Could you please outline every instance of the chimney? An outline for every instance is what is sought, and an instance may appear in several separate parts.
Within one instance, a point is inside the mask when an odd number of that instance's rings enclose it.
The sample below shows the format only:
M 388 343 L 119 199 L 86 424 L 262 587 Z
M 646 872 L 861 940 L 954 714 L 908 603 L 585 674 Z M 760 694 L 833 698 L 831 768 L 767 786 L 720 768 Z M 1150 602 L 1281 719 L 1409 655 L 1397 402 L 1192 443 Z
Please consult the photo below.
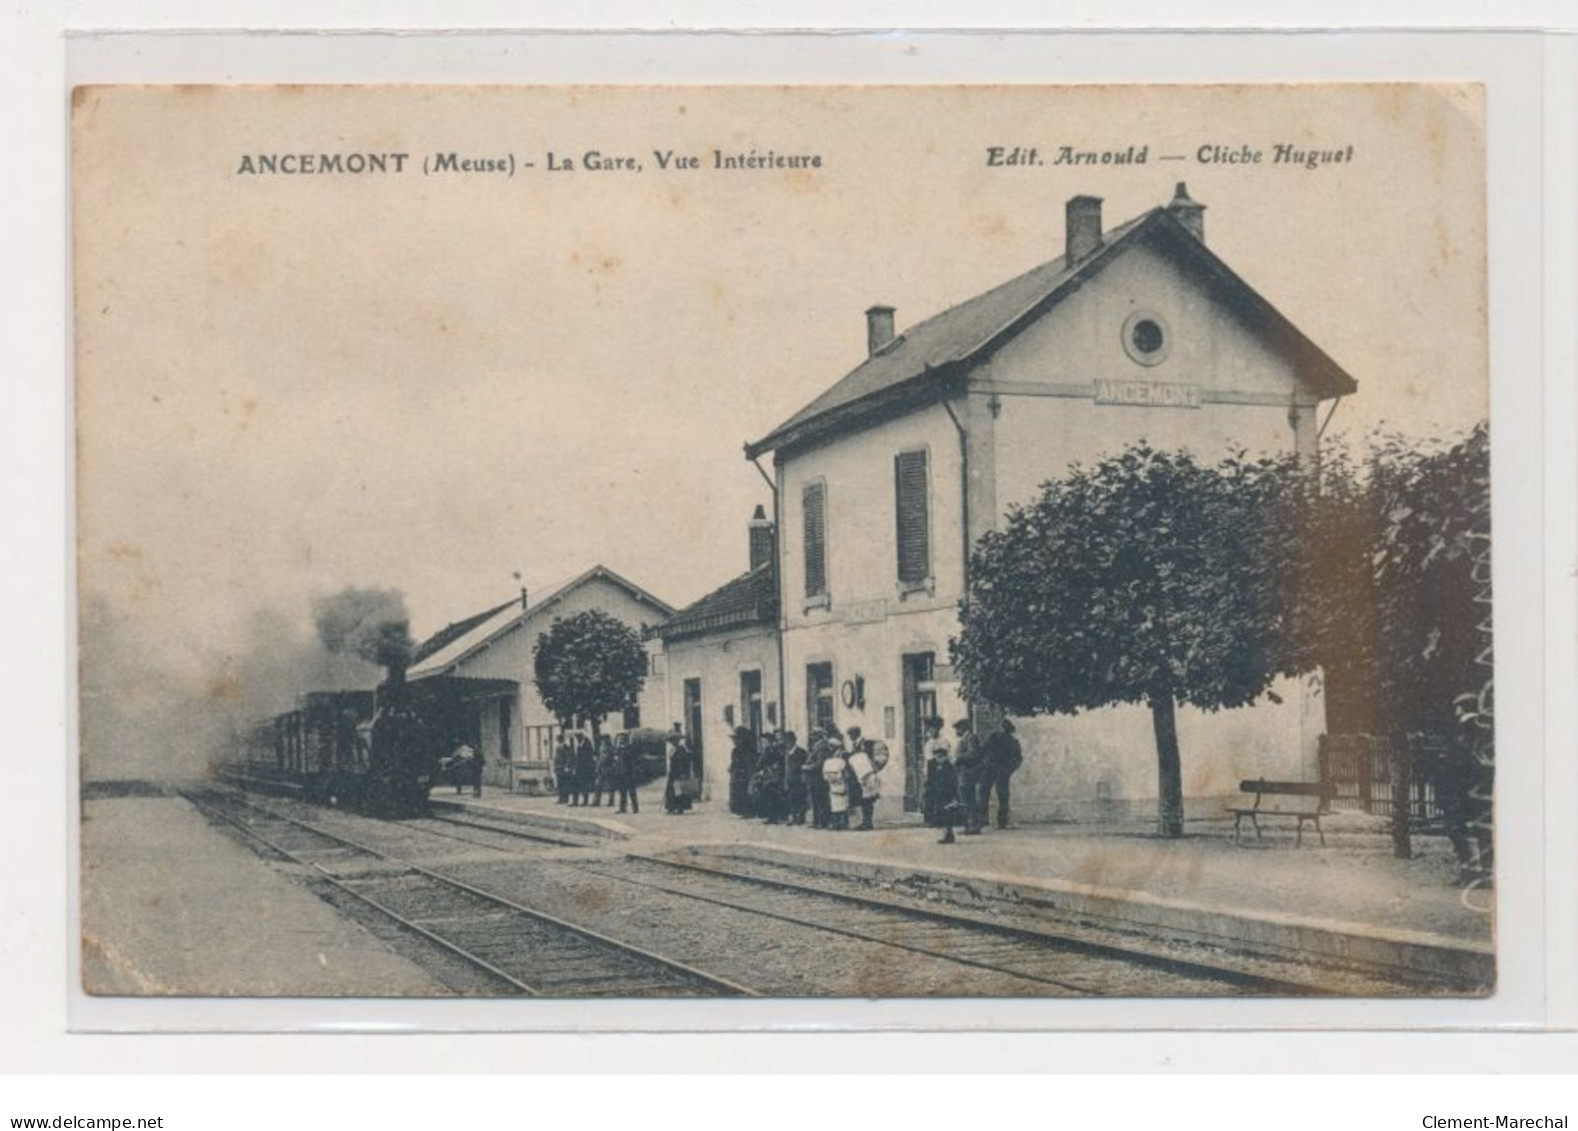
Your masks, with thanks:
M 883 305 L 874 305 L 866 311 L 868 338 L 868 357 L 874 357 L 885 347 L 892 342 L 895 336 L 895 308 Z
M 1075 196 L 1068 200 L 1066 206 L 1066 263 L 1071 266 L 1097 250 L 1102 244 L 1101 198 L 1089 196 Z
M 752 571 L 773 560 L 775 547 L 774 524 L 766 517 L 763 505 L 757 505 L 748 526 L 749 542 L 749 563 Z
M 523 612 L 529 607 L 528 592 L 527 587 L 523 586 L 520 589 L 520 601 Z
M 1196 202 L 1189 197 L 1185 183 L 1181 181 L 1177 183 L 1174 197 L 1167 207 L 1168 213 L 1198 240 L 1204 244 L 1203 221 L 1205 206 Z

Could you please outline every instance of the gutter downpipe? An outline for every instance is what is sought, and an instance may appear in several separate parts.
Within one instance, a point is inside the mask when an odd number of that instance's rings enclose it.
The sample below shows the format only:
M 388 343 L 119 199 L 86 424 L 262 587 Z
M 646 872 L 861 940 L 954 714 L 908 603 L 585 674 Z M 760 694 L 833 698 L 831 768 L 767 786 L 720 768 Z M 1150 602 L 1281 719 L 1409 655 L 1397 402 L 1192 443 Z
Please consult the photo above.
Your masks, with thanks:
M 971 541 L 970 529 L 968 432 L 945 397 L 939 402 L 948 414 L 959 435 L 961 466 L 962 567 L 961 574 L 963 604 L 969 604 L 969 572 Z
M 970 529 L 968 432 L 945 396 L 939 401 L 958 432 L 961 464 L 961 519 L 962 533 L 961 584 L 961 604 L 968 607 L 969 599 L 971 534 Z M 966 708 L 972 722 L 976 722 L 974 704 L 966 703 Z M 967 387 L 964 394 L 968 398 Z
M 761 467 L 758 456 L 752 456 L 750 461 L 767 484 L 772 494 L 774 531 L 773 562 L 774 593 L 778 607 L 775 617 L 775 633 L 778 661 L 778 728 L 779 732 L 789 729 L 786 696 L 786 678 L 784 637 L 787 610 L 782 587 L 783 571 L 780 564 L 782 541 L 782 529 L 780 509 L 780 492 L 777 484 Z

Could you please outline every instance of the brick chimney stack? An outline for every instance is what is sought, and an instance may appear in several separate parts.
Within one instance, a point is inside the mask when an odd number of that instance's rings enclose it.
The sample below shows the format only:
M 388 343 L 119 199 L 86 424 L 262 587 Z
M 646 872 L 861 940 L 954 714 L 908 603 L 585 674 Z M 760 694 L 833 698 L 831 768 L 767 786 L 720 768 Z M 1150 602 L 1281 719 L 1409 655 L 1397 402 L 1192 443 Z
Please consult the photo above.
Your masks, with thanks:
M 868 357 L 873 357 L 885 347 L 892 342 L 895 336 L 895 308 L 884 305 L 875 305 L 866 310 L 868 345 Z
M 1177 183 L 1174 197 L 1167 207 L 1168 212 L 1199 241 L 1204 243 L 1203 216 L 1206 207 L 1190 198 L 1185 183 L 1181 181 Z
M 1070 198 L 1066 204 L 1066 263 L 1071 266 L 1089 256 L 1102 245 L 1101 198 L 1081 195 Z
M 766 517 L 763 505 L 757 505 L 748 526 L 750 569 L 754 571 L 762 565 L 772 561 L 775 553 L 775 532 L 773 522 Z

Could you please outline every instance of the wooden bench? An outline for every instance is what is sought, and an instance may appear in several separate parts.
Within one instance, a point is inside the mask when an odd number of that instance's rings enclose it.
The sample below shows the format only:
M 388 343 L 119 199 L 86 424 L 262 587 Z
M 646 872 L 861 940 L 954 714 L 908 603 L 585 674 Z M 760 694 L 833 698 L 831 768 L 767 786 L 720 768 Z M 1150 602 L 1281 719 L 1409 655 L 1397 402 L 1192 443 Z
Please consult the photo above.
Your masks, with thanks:
M 1330 795 L 1330 785 L 1319 782 L 1283 782 L 1256 779 L 1242 781 L 1239 787 L 1242 793 L 1253 798 L 1251 803 L 1228 804 L 1227 811 L 1235 814 L 1234 843 L 1240 843 L 1241 821 L 1247 816 L 1255 829 L 1257 840 L 1262 839 L 1260 817 L 1289 817 L 1297 820 L 1296 847 L 1302 845 L 1302 830 L 1306 822 L 1313 822 L 1323 847 L 1325 843 L 1319 817 L 1327 808 Z
M 508 787 L 511 792 L 532 795 L 552 794 L 556 789 L 551 762 L 534 760 L 513 760 L 504 762 L 508 776 Z

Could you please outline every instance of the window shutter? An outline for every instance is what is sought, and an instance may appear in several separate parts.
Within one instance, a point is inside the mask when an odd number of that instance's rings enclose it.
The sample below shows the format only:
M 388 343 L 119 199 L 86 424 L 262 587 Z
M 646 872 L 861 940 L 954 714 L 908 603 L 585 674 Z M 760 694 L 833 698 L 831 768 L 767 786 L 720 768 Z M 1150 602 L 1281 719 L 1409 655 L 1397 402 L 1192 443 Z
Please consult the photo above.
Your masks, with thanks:
M 805 594 L 809 597 L 827 593 L 826 544 L 826 511 L 825 484 L 818 482 L 805 488 L 803 496 L 805 557 Z
M 897 552 L 898 578 L 901 583 L 916 584 L 926 581 L 930 574 L 927 483 L 927 453 L 923 451 L 902 452 L 895 457 L 896 490 Z

